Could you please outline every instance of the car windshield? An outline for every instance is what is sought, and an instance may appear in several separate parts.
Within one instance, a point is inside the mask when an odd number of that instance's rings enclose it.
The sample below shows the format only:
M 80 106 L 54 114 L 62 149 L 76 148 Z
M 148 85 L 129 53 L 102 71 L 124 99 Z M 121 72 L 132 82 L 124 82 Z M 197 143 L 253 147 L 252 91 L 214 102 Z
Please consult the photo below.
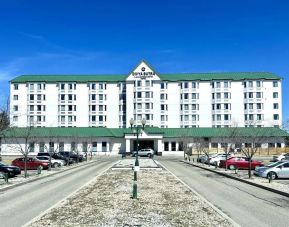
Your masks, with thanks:
M 283 164 L 285 163 L 281 161 L 279 162 L 271 163 L 265 166 L 268 167 L 275 167 L 281 164 Z

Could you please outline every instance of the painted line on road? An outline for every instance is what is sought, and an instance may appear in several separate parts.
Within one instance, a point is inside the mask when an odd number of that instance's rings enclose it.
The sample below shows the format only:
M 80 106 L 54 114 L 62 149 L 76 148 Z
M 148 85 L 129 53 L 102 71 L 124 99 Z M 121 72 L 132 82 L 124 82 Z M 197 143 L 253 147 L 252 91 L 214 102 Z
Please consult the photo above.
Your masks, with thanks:
M 27 227 L 38 220 L 46 214 L 50 212 L 53 209 L 58 207 L 62 205 L 66 202 L 68 198 L 72 196 L 85 187 L 89 185 L 95 181 L 104 173 L 110 169 L 115 163 L 112 165 L 111 165 L 107 168 L 102 171 L 95 177 L 83 185 L 82 186 L 71 193 L 63 199 L 58 202 L 34 218 L 22 226 L 23 227 Z
M 229 178 L 245 183 L 256 187 L 261 188 L 268 191 L 284 196 L 289 198 L 289 193 L 288 193 L 275 189 L 265 186 L 252 182 L 236 177 L 230 175 L 225 173 L 220 172 L 197 165 L 184 161 L 179 161 L 196 167 L 212 172 L 226 177 Z
M 235 221 L 222 211 L 213 204 L 210 202 L 196 191 L 188 185 L 173 173 L 169 170 L 162 164 L 158 162 L 159 164 L 160 165 L 170 173 L 185 186 L 195 194 L 202 200 L 207 204 L 219 214 L 230 222 L 233 226 L 240 227 L 240 225 L 235 222 Z

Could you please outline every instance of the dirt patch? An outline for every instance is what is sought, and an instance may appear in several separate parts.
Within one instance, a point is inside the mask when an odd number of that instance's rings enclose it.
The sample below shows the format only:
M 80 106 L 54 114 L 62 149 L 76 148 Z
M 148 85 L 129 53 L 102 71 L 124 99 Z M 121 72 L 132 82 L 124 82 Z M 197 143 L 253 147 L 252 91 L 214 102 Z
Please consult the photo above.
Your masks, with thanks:
M 143 170 L 138 173 L 138 200 L 131 199 L 133 179 L 133 172 L 129 170 L 115 171 L 110 170 L 99 177 L 93 182 L 79 191 L 59 206 L 53 209 L 29 226 L 115 226 L 232 226 L 229 222 L 206 203 L 193 193 L 167 171 L 163 171 Z

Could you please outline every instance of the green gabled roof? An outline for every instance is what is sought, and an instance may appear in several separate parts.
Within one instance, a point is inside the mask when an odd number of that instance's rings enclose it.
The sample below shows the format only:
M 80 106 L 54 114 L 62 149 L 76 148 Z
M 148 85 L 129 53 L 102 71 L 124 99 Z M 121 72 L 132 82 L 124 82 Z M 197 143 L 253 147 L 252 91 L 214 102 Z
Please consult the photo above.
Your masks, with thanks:
M 282 78 L 272 73 L 266 72 L 234 72 L 230 73 L 190 73 L 168 74 L 158 74 L 161 80 L 166 81 L 187 81 L 198 80 L 202 81 L 219 80 L 233 80 L 237 81 L 242 80 L 252 80 L 256 79 L 273 80 L 279 80 Z M 13 83 L 39 82 L 53 83 L 56 82 L 76 82 L 80 83 L 95 82 L 118 82 L 125 81 L 128 75 L 22 75 L 11 80 L 10 82 Z
M 167 128 L 147 127 L 143 130 L 148 134 L 161 135 L 165 138 L 192 137 L 229 137 L 233 135 L 245 137 L 257 136 L 264 137 L 285 137 L 289 136 L 288 133 L 278 128 L 269 127 L 257 128 L 243 128 L 245 127 L 237 128 Z M 127 134 L 132 134 L 132 130 L 129 128 L 106 128 L 84 127 L 61 128 L 55 127 L 51 127 L 47 128 L 15 128 L 7 129 L 4 133 L 4 137 L 87 137 L 106 137 L 123 138 Z

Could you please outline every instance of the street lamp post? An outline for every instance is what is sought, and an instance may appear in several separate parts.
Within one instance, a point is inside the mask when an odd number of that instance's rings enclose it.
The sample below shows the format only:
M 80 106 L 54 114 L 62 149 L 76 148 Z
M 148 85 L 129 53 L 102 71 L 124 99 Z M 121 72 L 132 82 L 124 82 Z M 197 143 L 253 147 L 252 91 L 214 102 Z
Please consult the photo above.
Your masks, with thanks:
M 142 122 L 142 126 L 136 125 L 134 120 L 132 117 L 130 120 L 131 129 L 136 136 L 136 140 L 137 146 L 135 163 L 134 168 L 134 177 L 133 190 L 133 194 L 132 198 L 135 199 L 137 199 L 137 172 L 138 172 L 140 167 L 139 166 L 138 156 L 139 144 L 139 136 L 141 132 L 141 130 L 144 130 L 144 127 L 146 123 L 146 120 L 144 119 L 142 119 L 141 124 Z

